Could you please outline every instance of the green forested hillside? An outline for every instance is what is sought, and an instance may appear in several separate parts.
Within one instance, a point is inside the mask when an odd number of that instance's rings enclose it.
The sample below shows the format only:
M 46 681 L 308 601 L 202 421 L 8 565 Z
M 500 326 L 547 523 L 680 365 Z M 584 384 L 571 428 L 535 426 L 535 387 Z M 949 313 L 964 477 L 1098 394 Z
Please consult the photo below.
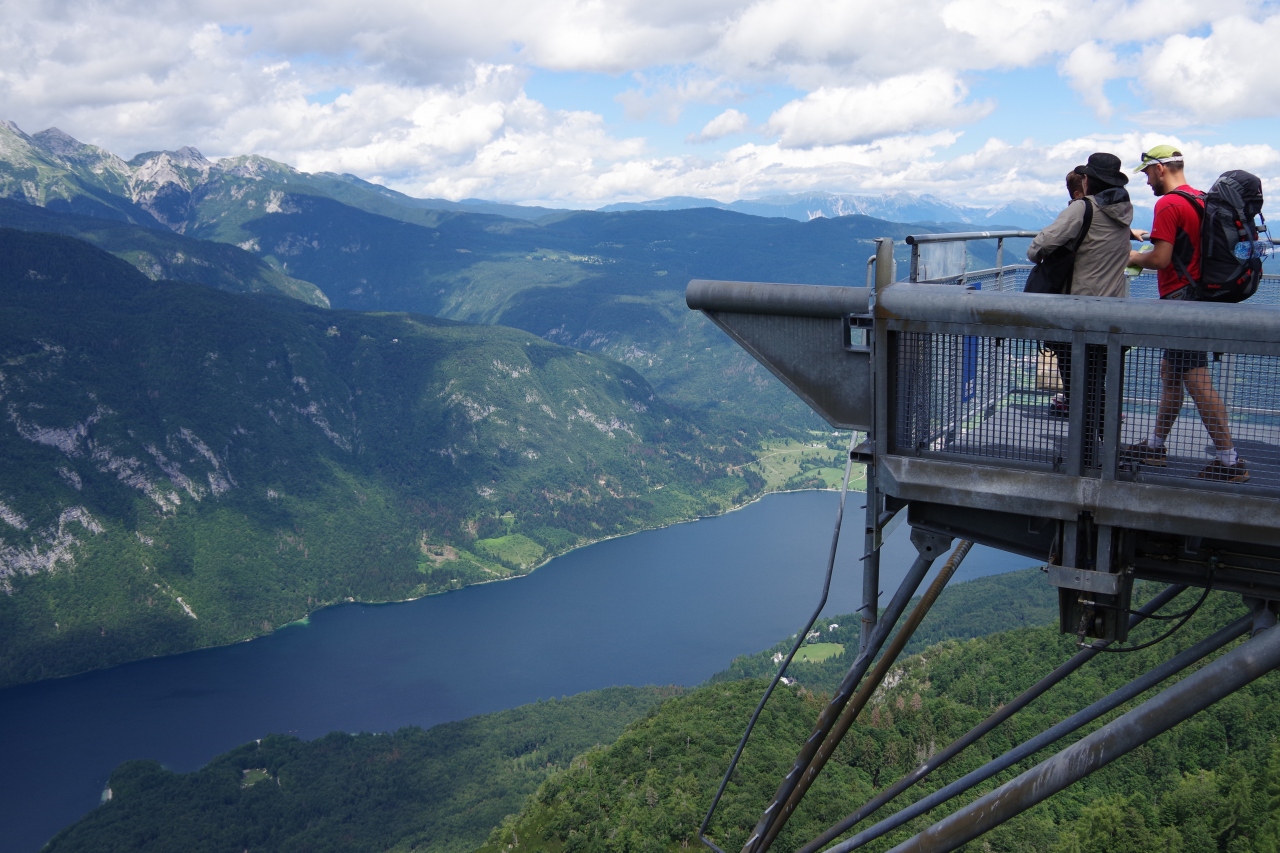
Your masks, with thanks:
M 273 293 L 298 299 L 311 305 L 328 306 L 328 300 L 315 285 L 289 277 L 270 265 L 237 247 L 183 236 L 166 230 L 95 217 L 56 212 L 22 202 L 0 198 L 0 227 L 33 232 L 60 233 L 83 240 L 128 262 L 150 279 L 193 282 L 237 293 Z
M 818 424 L 816 418 L 760 365 L 684 302 L 684 288 L 692 277 L 862 285 L 866 260 L 876 236 L 904 237 L 910 227 L 857 216 L 803 223 L 706 209 L 664 212 L 576 213 L 535 224 L 475 215 L 453 215 L 430 228 L 381 217 L 318 196 L 287 195 L 288 211 L 248 219 L 239 227 L 250 236 L 241 243 L 291 275 L 316 283 L 337 307 L 420 311 L 456 319 L 513 326 L 566 345 L 602 352 L 641 371 L 663 395 L 683 405 L 777 423 Z
M 334 600 L 398 599 L 520 573 L 580 542 L 725 508 L 760 490 L 764 480 L 738 474 L 760 435 L 712 438 L 656 394 L 639 374 L 622 365 L 500 327 L 468 326 L 420 316 L 331 312 L 280 298 L 248 297 L 194 285 L 150 281 L 124 262 L 66 237 L 0 230 L 0 589 L 0 685 L 254 636 Z
M 115 770 L 109 781 L 111 800 L 53 838 L 45 850 L 120 853 L 127 851 L 298 851 L 360 853 L 385 850 L 463 853 L 481 844 L 492 827 L 518 808 L 543 780 L 591 746 L 614 742 L 625 726 L 681 690 L 625 687 L 608 689 L 435 726 L 427 731 L 410 727 L 385 735 L 335 733 L 311 742 L 285 736 L 269 736 L 226 753 L 193 774 L 173 774 L 151 761 L 128 762 Z
M 1237 853 L 1274 850 L 1280 841 L 1280 678 L 1275 672 L 975 842 L 975 850 L 1058 853 L 1133 853 L 1155 850 Z M 559 851 L 665 851 L 696 845 L 696 828 L 765 682 L 753 679 L 714 684 L 667 703 L 654 715 L 636 723 L 612 746 L 591 751 L 546 781 L 524 810 L 492 835 L 483 851 L 520 849 Z M 901 663 L 857 722 L 778 841 L 777 849 L 794 850 L 989 714 L 1073 653 L 1072 639 L 1047 626 L 1015 630 L 965 642 L 947 641 Z M 1124 655 L 1103 655 L 903 797 L 902 803 L 931 792 L 1125 682 L 1242 612 L 1239 596 L 1215 595 L 1186 631 L 1152 649 Z M 711 828 L 711 836 L 727 851 L 739 848 L 809 732 L 823 701 L 806 686 L 805 664 L 793 670 L 800 683 L 774 694 Z M 960 804 L 956 800 L 931 819 L 923 818 L 865 847 L 883 852 Z M 994 785 L 959 799 L 966 803 Z
M 904 654 L 914 654 L 945 640 L 967 640 L 1006 630 L 1050 624 L 1058 619 L 1057 589 L 1048 584 L 1040 567 L 980 578 L 950 586 L 932 608 L 906 646 Z M 825 616 L 814 625 L 812 643 L 840 644 L 842 651 L 819 662 L 796 663 L 792 675 L 801 678 L 809 688 L 832 692 L 856 658 L 861 627 L 858 613 Z M 794 636 L 764 651 L 735 659 L 727 669 L 713 676 L 711 682 L 773 676 L 781 659 L 794 644 Z

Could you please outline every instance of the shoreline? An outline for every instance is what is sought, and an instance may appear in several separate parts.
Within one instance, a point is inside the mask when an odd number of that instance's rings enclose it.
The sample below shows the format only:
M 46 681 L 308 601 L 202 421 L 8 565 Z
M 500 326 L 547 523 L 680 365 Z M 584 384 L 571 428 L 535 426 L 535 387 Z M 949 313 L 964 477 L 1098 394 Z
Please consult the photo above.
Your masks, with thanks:
M 496 583 L 508 582 L 524 578 L 559 558 L 586 547 L 651 531 L 659 530 L 707 519 L 718 518 L 748 507 L 770 496 L 806 492 L 840 492 L 834 488 L 813 488 L 809 489 L 784 489 L 766 492 L 740 504 L 736 504 L 718 514 L 698 516 L 668 523 L 588 540 L 545 559 L 524 573 L 501 578 L 494 578 L 467 584 L 457 589 L 446 589 L 410 598 L 381 601 L 358 601 L 350 599 L 321 607 L 307 615 L 332 606 L 350 603 L 370 604 L 374 605 L 408 603 L 430 597 L 459 592 L 465 589 Z M 849 488 L 850 493 L 862 493 L 861 489 Z
M 527 577 L 558 558 L 589 546 L 642 533 L 724 516 L 752 505 L 770 496 L 808 492 L 838 492 L 838 489 L 786 489 L 766 492 L 740 504 L 736 504 L 718 514 L 702 515 L 586 541 L 546 559 L 525 573 L 475 582 L 456 589 L 448 589 L 402 599 L 364 600 L 350 597 L 318 606 L 295 619 L 277 626 L 272 626 L 270 631 L 228 642 L 199 646 L 181 651 L 139 657 L 106 666 L 90 668 L 78 672 L 21 682 L 0 688 L 0 693 L 25 686 L 73 678 L 152 660 L 231 646 L 260 640 L 288 627 L 308 627 L 311 616 L 326 609 L 351 604 L 374 606 L 386 606 L 409 603 L 435 596 L 443 595 L 489 584 L 518 580 Z M 850 487 L 850 494 L 856 491 Z

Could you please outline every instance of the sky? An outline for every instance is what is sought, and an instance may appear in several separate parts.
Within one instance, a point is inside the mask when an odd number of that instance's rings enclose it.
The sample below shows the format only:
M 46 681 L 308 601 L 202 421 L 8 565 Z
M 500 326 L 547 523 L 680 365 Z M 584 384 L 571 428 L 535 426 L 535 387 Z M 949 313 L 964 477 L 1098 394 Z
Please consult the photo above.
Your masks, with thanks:
M 1026 199 L 1057 203 L 1064 199 L 1063 175 L 1095 150 L 1116 153 L 1132 168 L 1144 148 L 1168 141 L 1185 151 L 1190 181 L 1204 189 L 1220 171 L 1240 167 L 1261 175 L 1269 192 L 1280 190 L 1280 3 L 1233 0 L 897 0 L 321 0 L 0 0 L 0 115 L 30 133 L 52 126 L 128 158 L 143 151 L 193 146 L 211 158 L 256 153 L 310 171 L 347 172 L 419 197 L 469 198 L 580 207 L 681 195 L 726 201 L 801 192 L 928 193 L 957 203 L 983 205 Z M 1151 201 L 1139 175 L 1133 196 Z

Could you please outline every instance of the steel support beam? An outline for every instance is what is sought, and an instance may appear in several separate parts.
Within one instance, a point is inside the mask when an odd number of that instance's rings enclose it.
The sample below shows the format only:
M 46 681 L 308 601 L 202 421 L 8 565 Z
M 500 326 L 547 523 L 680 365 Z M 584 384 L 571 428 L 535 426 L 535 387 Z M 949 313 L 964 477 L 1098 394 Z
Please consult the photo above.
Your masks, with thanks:
M 836 722 L 909 602 L 935 560 L 950 546 L 950 539 L 921 531 L 912 531 L 911 539 L 918 551 L 918 555 L 885 610 L 884 618 L 879 621 L 867 647 L 861 651 L 832 698 L 821 714 L 813 732 L 803 745 L 790 771 L 781 784 L 743 848 L 743 853 L 754 850 L 757 844 L 769 828 L 829 732 Z
M 893 785 L 883 790 L 861 807 L 799 850 L 798 853 L 815 853 L 945 764 L 1073 673 L 1110 645 L 1110 641 L 1099 641 L 1078 653 L 964 735 L 920 765 Z M 1130 617 L 1130 629 L 1175 598 L 1187 587 L 1171 586 L 1164 590 Z
M 1249 630 L 1252 617 L 1246 616 L 1187 649 L 1063 721 L 1012 749 L 983 766 L 830 849 L 828 853 L 848 853 L 896 829 L 1023 760 L 1133 699 L 1170 677 L 1225 646 Z
M 1280 631 L 1269 627 L 1257 636 L 1047 760 L 892 849 L 891 853 L 948 853 L 1032 807 L 1280 666 Z

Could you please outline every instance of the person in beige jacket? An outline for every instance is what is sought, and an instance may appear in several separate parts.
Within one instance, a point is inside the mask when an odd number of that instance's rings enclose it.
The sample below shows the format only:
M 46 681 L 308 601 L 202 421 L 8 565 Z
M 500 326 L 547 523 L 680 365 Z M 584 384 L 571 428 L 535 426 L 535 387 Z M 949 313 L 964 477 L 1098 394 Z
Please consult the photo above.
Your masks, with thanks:
M 1080 296 L 1121 297 L 1128 296 L 1128 282 L 1123 270 L 1129 261 L 1133 209 L 1125 185 L 1128 181 L 1119 158 L 1109 153 L 1098 152 L 1090 155 L 1086 164 L 1073 170 L 1084 179 L 1084 198 L 1073 200 L 1054 221 L 1034 238 L 1027 252 L 1028 258 L 1036 264 L 1059 248 L 1074 245 L 1084 224 L 1086 205 L 1093 206 L 1091 223 L 1076 255 L 1069 294 Z M 1069 417 L 1071 402 L 1072 370 L 1071 343 L 1045 342 L 1044 349 L 1054 354 L 1064 390 L 1050 400 L 1049 415 L 1059 417 Z M 1106 371 L 1105 351 L 1086 377 L 1087 392 L 1086 430 L 1102 440 L 1104 412 L 1101 383 Z M 1100 460 L 1097 444 L 1086 441 L 1084 459 L 1085 468 L 1096 466 Z
M 1084 177 L 1086 198 L 1093 207 L 1092 222 L 1076 256 L 1070 295 L 1125 297 L 1128 289 L 1124 268 L 1129 261 L 1133 209 L 1126 188 L 1128 177 L 1121 169 L 1121 160 L 1114 155 L 1100 152 L 1090 155 L 1086 164 L 1073 170 Z M 1035 264 L 1060 247 L 1072 245 L 1079 235 L 1083 224 L 1086 201 L 1082 199 L 1070 203 L 1050 225 L 1040 231 L 1027 250 L 1027 257 Z

